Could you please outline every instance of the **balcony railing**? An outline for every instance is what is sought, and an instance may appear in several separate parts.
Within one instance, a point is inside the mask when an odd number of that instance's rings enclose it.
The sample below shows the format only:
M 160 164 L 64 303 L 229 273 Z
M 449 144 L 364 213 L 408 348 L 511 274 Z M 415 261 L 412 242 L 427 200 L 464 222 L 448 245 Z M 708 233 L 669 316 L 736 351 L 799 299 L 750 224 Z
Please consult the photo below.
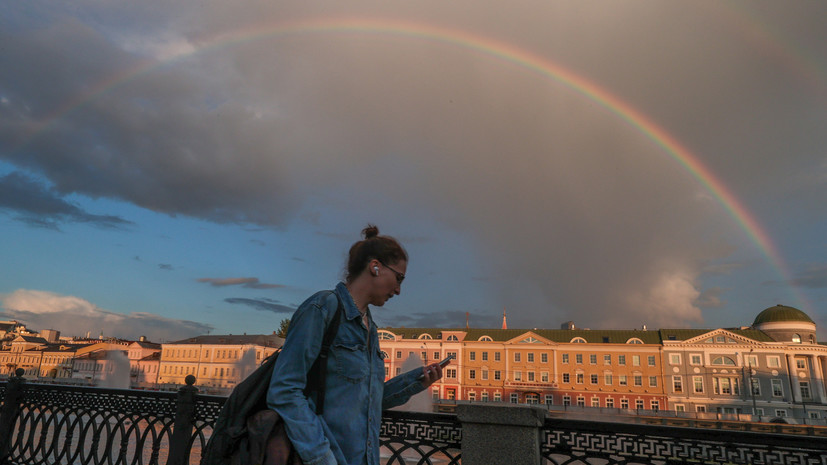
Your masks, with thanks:
M 802 435 L 796 435 L 579 420 L 549 417 L 545 409 L 522 405 L 476 403 L 458 406 L 456 414 L 445 414 L 385 411 L 380 433 L 382 463 L 390 465 L 430 464 L 455 465 L 596 463 L 607 464 L 827 464 L 827 436 L 812 427 L 803 427 Z M 7 383 L 0 383 L 0 396 L 4 401 L 0 418 L 0 464 L 178 465 L 197 464 L 225 398 L 198 394 L 195 388 L 186 385 L 177 392 L 165 392 L 31 384 L 16 376 Z

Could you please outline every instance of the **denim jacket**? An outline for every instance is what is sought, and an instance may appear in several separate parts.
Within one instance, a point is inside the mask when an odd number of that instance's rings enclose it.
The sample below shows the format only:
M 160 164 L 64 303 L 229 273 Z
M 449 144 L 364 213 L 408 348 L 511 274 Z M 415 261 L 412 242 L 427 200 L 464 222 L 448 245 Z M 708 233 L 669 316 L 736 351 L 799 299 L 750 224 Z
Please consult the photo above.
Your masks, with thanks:
M 292 317 L 285 343 L 276 363 L 267 397 L 268 406 L 277 411 L 284 420 L 288 436 L 306 465 L 379 465 L 379 432 L 383 410 L 403 404 L 413 395 L 424 390 L 418 378 L 422 369 L 415 369 L 384 382 L 385 374 L 376 328 L 368 310 L 369 330 L 365 325 L 344 283 L 339 283 L 333 292 L 325 291 L 318 292 L 302 303 Z M 316 415 L 314 397 L 306 398 L 303 392 L 306 384 L 308 371 L 319 354 L 324 332 L 338 306 L 337 295 L 341 299 L 344 310 L 338 331 L 332 342 L 327 367 L 326 390 L 323 415 Z

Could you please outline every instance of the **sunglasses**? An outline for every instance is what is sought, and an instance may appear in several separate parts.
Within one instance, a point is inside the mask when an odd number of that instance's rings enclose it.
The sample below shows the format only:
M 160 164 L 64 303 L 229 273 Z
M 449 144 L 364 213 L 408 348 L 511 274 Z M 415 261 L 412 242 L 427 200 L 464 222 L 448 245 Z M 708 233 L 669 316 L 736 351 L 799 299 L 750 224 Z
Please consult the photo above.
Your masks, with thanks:
M 382 265 L 392 271 L 396 275 L 396 279 L 398 284 L 401 284 L 405 278 L 405 274 L 398 271 L 381 261 L 379 261 Z

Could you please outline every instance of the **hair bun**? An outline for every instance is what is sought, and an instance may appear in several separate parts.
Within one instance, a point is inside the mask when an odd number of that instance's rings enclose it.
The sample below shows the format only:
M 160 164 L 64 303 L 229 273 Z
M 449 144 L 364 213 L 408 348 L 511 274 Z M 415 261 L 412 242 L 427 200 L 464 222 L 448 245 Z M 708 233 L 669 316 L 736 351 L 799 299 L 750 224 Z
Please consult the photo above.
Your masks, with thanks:
M 369 224 L 364 230 L 363 228 L 362 234 L 365 239 L 370 239 L 378 236 L 379 235 L 379 231 L 377 226 Z

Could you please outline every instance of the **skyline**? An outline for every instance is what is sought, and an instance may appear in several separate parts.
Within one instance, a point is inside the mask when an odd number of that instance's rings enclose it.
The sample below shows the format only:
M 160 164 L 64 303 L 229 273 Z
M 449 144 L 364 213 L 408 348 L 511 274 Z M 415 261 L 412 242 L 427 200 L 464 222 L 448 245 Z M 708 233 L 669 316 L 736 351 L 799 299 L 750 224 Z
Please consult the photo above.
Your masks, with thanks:
M 505 307 L 511 328 L 556 328 L 565 321 L 596 329 L 748 326 L 761 310 L 779 304 L 800 308 L 818 323 L 820 340 L 827 340 L 827 155 L 827 28 L 819 22 L 827 7 L 818 3 L 688 2 L 653 6 L 644 2 L 517 3 L 424 1 L 413 4 L 380 2 L 300 4 L 246 1 L 231 7 L 219 1 L 127 4 L 86 1 L 67 6 L 35 1 L 5 5 L 0 31 L 0 221 L 5 265 L 0 272 L 0 319 L 18 319 L 37 329 L 60 325 L 113 336 L 133 330 L 159 342 L 208 333 L 271 333 L 311 292 L 332 288 L 341 277 L 347 250 L 368 222 L 400 240 L 412 256 L 402 293 L 373 314 L 380 326 L 464 327 L 466 311 L 472 327 L 499 327 Z

